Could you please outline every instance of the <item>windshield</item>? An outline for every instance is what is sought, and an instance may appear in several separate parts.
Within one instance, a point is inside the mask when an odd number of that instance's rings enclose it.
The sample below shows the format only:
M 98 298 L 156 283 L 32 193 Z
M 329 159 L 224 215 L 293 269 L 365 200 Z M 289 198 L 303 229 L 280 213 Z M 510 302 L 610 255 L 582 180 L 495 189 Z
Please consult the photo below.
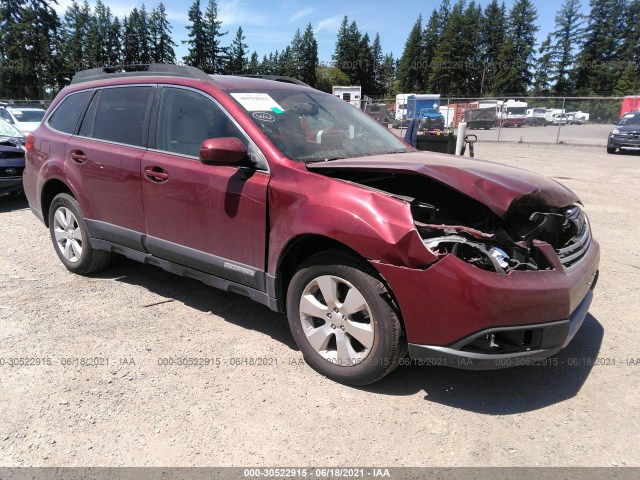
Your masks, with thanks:
M 621 118 L 618 124 L 619 125 L 623 126 L 624 125 L 640 125 L 640 114 L 628 114 Z
M 526 115 L 526 107 L 507 107 L 507 113 L 510 115 Z
M 0 119 L 0 137 L 22 137 L 22 133 L 15 128 L 4 120 Z
M 18 122 L 40 122 L 45 114 L 45 110 L 12 110 L 11 114 L 12 113 Z
M 293 160 L 308 162 L 405 152 L 409 149 L 402 141 L 364 113 L 350 104 L 331 95 L 314 90 L 265 89 L 258 91 L 227 90 L 265 135 L 284 155 Z

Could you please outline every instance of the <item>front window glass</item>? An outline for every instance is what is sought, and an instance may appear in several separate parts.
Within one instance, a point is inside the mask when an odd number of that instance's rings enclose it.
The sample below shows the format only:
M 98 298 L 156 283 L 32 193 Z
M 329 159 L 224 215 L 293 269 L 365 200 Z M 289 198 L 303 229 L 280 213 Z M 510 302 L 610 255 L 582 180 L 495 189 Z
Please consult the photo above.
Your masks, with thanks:
M 265 89 L 260 91 L 251 91 L 227 90 L 230 94 L 271 142 L 289 159 L 308 162 L 405 152 L 409 149 L 402 141 L 360 110 L 334 96 L 314 90 Z
M 177 154 L 198 157 L 201 143 L 209 138 L 232 137 L 238 138 L 247 146 L 248 142 L 235 125 L 219 107 L 206 97 L 198 93 L 188 90 L 167 87 L 163 89 L 158 117 L 156 149 Z

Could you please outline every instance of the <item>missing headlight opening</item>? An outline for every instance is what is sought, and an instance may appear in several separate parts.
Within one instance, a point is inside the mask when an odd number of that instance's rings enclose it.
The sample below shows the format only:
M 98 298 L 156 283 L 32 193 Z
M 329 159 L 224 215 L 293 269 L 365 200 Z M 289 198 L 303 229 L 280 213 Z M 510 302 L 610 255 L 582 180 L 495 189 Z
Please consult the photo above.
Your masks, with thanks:
M 579 207 L 575 205 L 553 211 L 544 211 L 540 205 L 528 205 L 521 203 L 503 218 L 483 218 L 469 226 L 449 222 L 456 215 L 451 211 L 444 211 L 432 205 L 415 200 L 412 204 L 412 211 L 417 229 L 427 248 L 440 256 L 453 255 L 476 267 L 501 274 L 505 274 L 513 270 L 526 270 L 531 271 L 548 270 L 552 268 L 546 258 L 536 246 L 535 242 L 546 242 L 555 249 L 565 267 L 569 267 L 583 255 L 588 245 L 589 234 L 586 217 Z

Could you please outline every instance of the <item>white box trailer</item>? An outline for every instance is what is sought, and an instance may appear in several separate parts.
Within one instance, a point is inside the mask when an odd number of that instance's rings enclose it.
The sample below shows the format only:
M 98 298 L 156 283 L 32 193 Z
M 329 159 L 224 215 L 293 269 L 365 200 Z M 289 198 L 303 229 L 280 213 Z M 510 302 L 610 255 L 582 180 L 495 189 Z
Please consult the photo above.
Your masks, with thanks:
M 405 93 L 396 95 L 395 110 L 395 116 L 393 124 L 394 128 L 398 128 L 407 125 L 407 108 L 408 98 L 417 94 L 411 93 Z
M 362 95 L 360 86 L 333 86 L 332 89 L 333 95 L 334 95 L 351 104 L 360 110 L 361 107 L 361 100 Z

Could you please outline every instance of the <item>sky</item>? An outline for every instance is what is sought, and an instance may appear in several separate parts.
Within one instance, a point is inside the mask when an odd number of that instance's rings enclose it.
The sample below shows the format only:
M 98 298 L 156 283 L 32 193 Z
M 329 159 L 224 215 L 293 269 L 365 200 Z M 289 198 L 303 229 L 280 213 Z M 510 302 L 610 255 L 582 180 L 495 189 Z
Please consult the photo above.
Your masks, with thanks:
M 219 16 L 223 23 L 223 31 L 229 32 L 223 39 L 223 44 L 230 45 L 239 26 L 242 26 L 250 52 L 257 51 L 260 59 L 265 54 L 281 50 L 290 44 L 296 29 L 304 30 L 308 23 L 312 24 L 318 42 L 319 58 L 321 62 L 330 62 L 335 48 L 336 35 L 343 17 L 347 15 L 350 21 L 355 20 L 361 32 L 368 33 L 372 41 L 376 33 L 379 33 L 384 53 L 392 52 L 396 59 L 401 56 L 407 37 L 419 14 L 427 21 L 433 9 L 440 7 L 440 0 L 407 0 L 400 2 L 369 0 L 323 0 L 310 2 L 301 0 L 218 0 Z M 174 41 L 179 44 L 175 51 L 179 60 L 187 54 L 187 46 L 180 42 L 187 39 L 187 11 L 193 0 L 164 0 L 173 30 Z M 538 9 L 539 43 L 554 29 L 556 11 L 563 2 L 547 0 L 532 0 Z M 102 0 L 120 19 L 135 6 L 140 7 L 143 2 L 136 0 Z M 64 13 L 71 0 L 58 0 L 57 10 L 60 15 Z M 150 12 L 161 0 L 146 0 L 145 5 Z M 477 0 L 484 8 L 491 0 Z M 505 0 L 508 10 L 515 0 Z M 589 0 L 583 0 L 583 7 L 587 14 L 586 5 Z M 200 0 L 204 8 L 208 0 Z M 89 0 L 90 6 L 96 2 Z

